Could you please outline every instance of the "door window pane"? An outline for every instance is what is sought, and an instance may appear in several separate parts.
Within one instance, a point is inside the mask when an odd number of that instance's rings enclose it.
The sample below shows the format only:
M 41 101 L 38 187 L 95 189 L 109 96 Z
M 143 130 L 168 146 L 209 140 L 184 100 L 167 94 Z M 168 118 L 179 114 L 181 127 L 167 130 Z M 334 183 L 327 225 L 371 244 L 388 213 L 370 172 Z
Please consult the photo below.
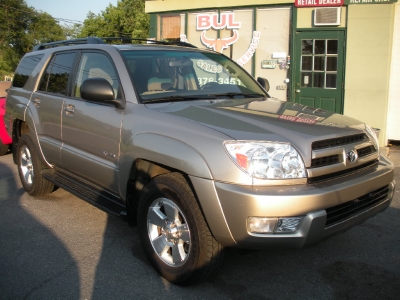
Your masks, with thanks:
M 326 71 L 337 71 L 337 58 L 336 56 L 334 57 L 327 57 L 327 66 Z
M 313 45 L 313 40 L 302 40 L 302 54 L 311 54 L 313 53 L 312 49 Z
M 328 40 L 327 43 L 327 54 L 338 54 L 338 40 Z
M 314 54 L 325 54 L 325 40 L 315 40 Z
M 311 71 L 312 69 L 312 56 L 303 56 L 302 59 L 302 65 L 301 69 L 302 71 L 306 70 L 307 71 Z
M 312 72 L 302 72 L 301 75 L 301 87 L 312 87 Z
M 82 84 L 86 79 L 93 78 L 102 78 L 107 80 L 113 88 L 114 92 L 114 99 L 118 97 L 117 93 L 119 85 L 119 80 L 117 76 L 112 63 L 109 58 L 105 55 L 100 53 L 83 53 L 81 57 L 75 81 L 74 88 L 73 96 L 79 98 L 80 98 L 80 89 Z
M 326 74 L 326 88 L 336 88 L 337 76 L 337 74 Z
M 75 52 L 68 53 L 63 53 L 55 55 L 44 73 L 41 79 L 38 90 L 47 92 L 52 93 L 66 95 L 67 91 L 68 81 L 72 65 L 74 61 L 75 57 Z
M 325 57 L 323 56 L 315 56 L 314 59 L 314 71 L 324 71 L 325 69 Z
M 323 88 L 324 86 L 324 79 L 325 75 L 322 71 L 321 73 L 314 73 L 314 83 L 313 87 L 316 88 Z

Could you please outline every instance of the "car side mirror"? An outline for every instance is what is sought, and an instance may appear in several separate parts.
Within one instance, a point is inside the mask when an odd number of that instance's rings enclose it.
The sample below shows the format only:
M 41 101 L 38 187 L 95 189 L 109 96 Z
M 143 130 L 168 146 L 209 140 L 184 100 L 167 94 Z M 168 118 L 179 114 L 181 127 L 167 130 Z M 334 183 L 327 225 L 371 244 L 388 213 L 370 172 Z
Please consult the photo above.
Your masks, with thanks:
M 106 103 L 114 105 L 117 108 L 124 108 L 123 102 L 119 99 L 115 100 L 114 97 L 114 91 L 111 85 L 106 79 L 102 78 L 90 78 L 85 80 L 82 84 L 80 88 L 80 92 L 81 96 L 84 100 L 87 100 L 95 102 Z
M 258 84 L 259 82 L 261 86 L 268 92 L 270 88 L 269 81 L 267 79 L 260 77 L 258 77 L 257 80 Z

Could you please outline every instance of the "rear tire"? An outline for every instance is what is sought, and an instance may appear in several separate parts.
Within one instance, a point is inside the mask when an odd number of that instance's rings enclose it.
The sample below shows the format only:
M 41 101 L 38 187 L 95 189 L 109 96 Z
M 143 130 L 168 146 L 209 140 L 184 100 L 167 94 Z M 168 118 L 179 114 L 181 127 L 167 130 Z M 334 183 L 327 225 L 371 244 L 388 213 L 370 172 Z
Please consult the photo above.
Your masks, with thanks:
M 47 167 L 41 162 L 36 153 L 32 141 L 28 135 L 24 134 L 20 138 L 18 142 L 16 153 L 17 157 L 17 163 L 19 176 L 22 184 L 24 188 L 29 194 L 33 196 L 37 196 L 44 195 L 50 193 L 55 190 L 55 185 L 43 177 L 42 178 L 41 171 Z
M 151 180 L 144 188 L 138 209 L 138 226 L 140 238 L 145 252 L 151 263 L 158 273 L 170 282 L 180 285 L 189 285 L 208 277 L 219 268 L 222 263 L 224 255 L 224 249 L 213 237 L 208 227 L 192 190 L 183 176 L 177 172 L 158 176 Z

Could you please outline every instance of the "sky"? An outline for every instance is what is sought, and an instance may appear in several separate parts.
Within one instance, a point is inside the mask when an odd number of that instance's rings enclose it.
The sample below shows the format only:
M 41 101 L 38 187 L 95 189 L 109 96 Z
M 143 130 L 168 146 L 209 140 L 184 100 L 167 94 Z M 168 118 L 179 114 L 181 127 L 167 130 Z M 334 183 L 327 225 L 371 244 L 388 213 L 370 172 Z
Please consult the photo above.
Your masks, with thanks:
M 83 22 L 86 18 L 89 11 L 91 11 L 96 14 L 100 13 L 106 9 L 111 3 L 115 7 L 118 1 L 119 0 L 70 0 L 66 1 L 52 0 L 25 0 L 27 5 L 33 7 L 38 11 L 45 12 L 49 14 L 54 18 L 69 19 L 67 20 L 79 21 Z M 73 24 L 71 23 L 65 23 L 68 24 Z

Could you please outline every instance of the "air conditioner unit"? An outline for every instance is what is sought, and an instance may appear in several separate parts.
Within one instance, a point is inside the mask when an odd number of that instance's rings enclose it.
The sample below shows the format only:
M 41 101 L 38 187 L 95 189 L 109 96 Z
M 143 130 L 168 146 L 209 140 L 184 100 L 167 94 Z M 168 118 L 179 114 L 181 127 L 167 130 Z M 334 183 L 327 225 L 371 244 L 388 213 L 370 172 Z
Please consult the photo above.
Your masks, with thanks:
M 320 8 L 316 8 L 314 11 L 314 26 L 335 26 L 340 25 L 341 17 L 341 7 L 324 7 Z

